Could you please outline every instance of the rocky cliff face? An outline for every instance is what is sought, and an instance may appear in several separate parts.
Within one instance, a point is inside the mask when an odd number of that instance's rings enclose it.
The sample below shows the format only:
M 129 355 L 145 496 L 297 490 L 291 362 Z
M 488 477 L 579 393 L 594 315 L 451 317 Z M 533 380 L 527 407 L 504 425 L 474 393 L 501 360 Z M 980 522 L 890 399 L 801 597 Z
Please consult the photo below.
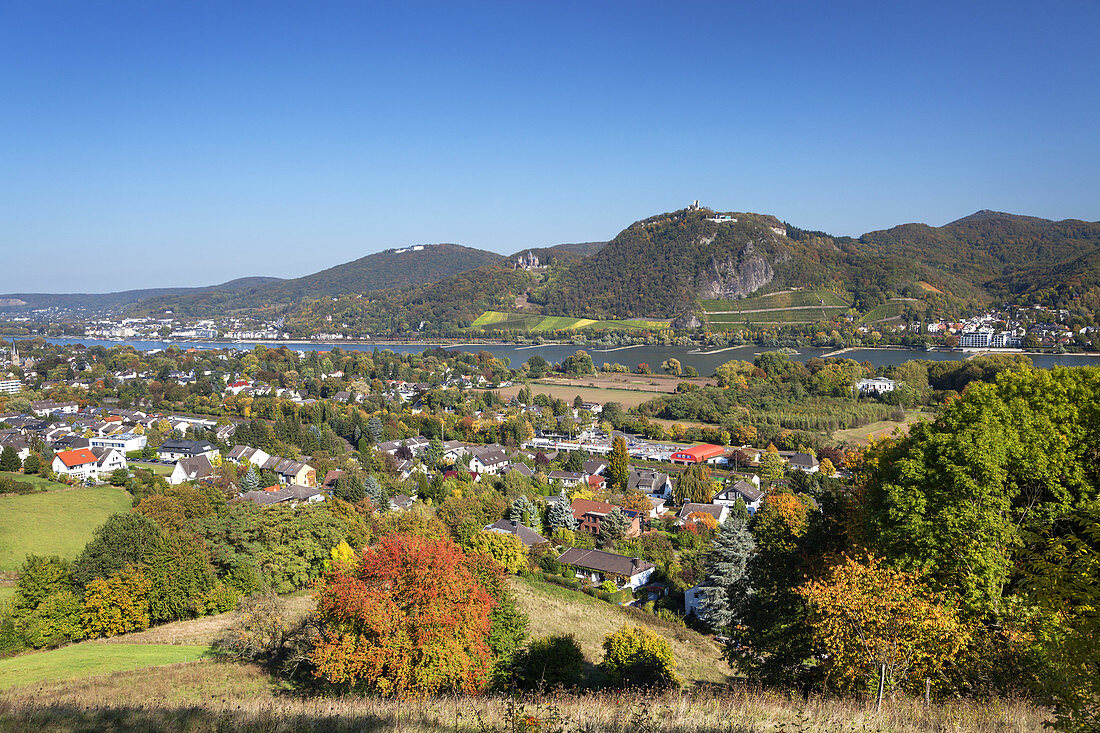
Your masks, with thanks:
M 772 265 L 756 247 L 751 241 L 737 256 L 711 257 L 707 267 L 699 277 L 698 295 L 702 299 L 732 299 L 746 296 L 772 282 L 775 276 Z

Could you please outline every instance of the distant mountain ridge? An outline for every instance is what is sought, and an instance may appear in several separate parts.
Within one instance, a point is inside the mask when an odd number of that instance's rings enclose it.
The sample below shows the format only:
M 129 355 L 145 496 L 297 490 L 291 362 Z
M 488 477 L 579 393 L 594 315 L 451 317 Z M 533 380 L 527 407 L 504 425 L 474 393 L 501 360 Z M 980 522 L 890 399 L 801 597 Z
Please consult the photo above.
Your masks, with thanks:
M 137 314 L 171 311 L 178 315 L 199 317 L 240 311 L 283 315 L 303 333 L 334 328 L 369 333 L 447 332 L 458 335 L 486 310 L 606 320 L 647 318 L 697 322 L 688 315 L 702 311 L 704 301 L 727 301 L 780 290 L 811 289 L 831 291 L 862 314 L 891 299 L 918 301 L 946 312 L 984 306 L 996 298 L 1055 302 L 1092 297 L 1100 309 L 1100 222 L 1044 219 L 983 210 L 938 227 L 912 222 L 852 238 L 799 228 L 770 215 L 692 207 L 657 215 L 631 224 L 610 241 L 568 244 L 523 249 L 510 257 L 454 244 L 417 245 L 387 250 L 295 279 L 248 278 L 206 288 L 134 291 L 96 296 L 0 295 L 34 304 L 78 302 L 91 297 Z
M 81 293 L 59 294 L 37 293 L 16 293 L 0 295 L 0 307 L 24 309 L 53 308 L 99 310 L 120 310 L 151 298 L 202 295 L 217 291 L 234 292 L 245 292 L 279 282 L 281 278 L 256 276 L 240 278 L 216 285 L 192 287 L 139 289 L 106 293 Z M 21 303 L 4 303 L 9 300 Z

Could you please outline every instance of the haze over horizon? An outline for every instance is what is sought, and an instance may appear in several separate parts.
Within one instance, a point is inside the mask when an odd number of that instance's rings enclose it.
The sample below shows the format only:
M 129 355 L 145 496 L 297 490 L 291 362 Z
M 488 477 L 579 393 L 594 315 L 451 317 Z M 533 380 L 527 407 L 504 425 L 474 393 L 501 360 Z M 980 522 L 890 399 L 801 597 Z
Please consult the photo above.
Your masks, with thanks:
M 1080 3 L 968 5 L 787 4 L 773 7 L 697 4 L 691 13 L 654 3 L 450 4 L 290 3 L 153 5 L 131 2 L 99 5 L 60 3 L 0 5 L 0 25 L 10 31 L 0 53 L 0 169 L 1 292 L 92 292 L 211 284 L 253 275 L 296 277 L 392 247 L 445 241 L 505 253 L 560 243 L 608 239 L 635 220 L 685 206 L 693 199 L 717 209 L 770 213 L 799 226 L 851 236 L 912 221 L 940 225 L 986 208 L 1054 219 L 1100 220 L 1097 48 L 1092 37 L 1100 19 L 1100 6 Z

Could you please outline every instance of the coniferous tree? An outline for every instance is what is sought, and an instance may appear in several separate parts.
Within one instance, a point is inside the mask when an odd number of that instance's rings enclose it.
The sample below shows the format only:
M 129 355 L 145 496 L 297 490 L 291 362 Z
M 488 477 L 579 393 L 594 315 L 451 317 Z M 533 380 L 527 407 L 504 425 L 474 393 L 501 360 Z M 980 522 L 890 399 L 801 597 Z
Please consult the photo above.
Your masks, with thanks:
M 508 516 L 510 520 L 519 522 L 524 525 L 536 531 L 541 531 L 541 522 L 537 508 L 531 500 L 525 495 L 520 495 L 512 504 Z
M 616 436 L 613 442 L 613 447 L 609 457 L 608 476 L 610 487 L 613 491 L 625 492 L 629 475 L 629 456 L 624 436 Z
M 379 443 L 382 437 L 383 427 L 381 421 L 377 415 L 372 415 L 367 422 L 367 433 L 373 443 Z
M 605 517 L 600 524 L 600 529 L 599 540 L 602 547 L 609 547 L 616 540 L 624 537 L 629 530 L 631 524 L 631 520 L 621 508 L 617 507 L 610 511 Z
M 256 472 L 254 466 L 250 466 L 247 472 L 240 482 L 242 492 L 247 492 L 257 490 L 259 487 L 260 480 L 259 476 Z
M 730 518 L 719 527 L 714 539 L 714 546 L 704 560 L 704 579 L 700 586 L 703 592 L 700 609 L 700 617 L 715 629 L 725 629 L 737 625 L 743 617 L 743 602 L 750 590 L 748 564 L 755 550 L 755 542 L 744 521 L 738 518 Z
M 377 510 L 383 512 L 389 510 L 389 501 L 379 481 L 373 475 L 368 475 L 364 483 L 364 490 L 365 496 L 375 506 Z
M 577 525 L 577 521 L 572 512 L 570 503 L 563 488 L 560 494 L 561 499 L 550 507 L 547 518 L 549 524 L 552 529 L 559 529 L 574 530 Z

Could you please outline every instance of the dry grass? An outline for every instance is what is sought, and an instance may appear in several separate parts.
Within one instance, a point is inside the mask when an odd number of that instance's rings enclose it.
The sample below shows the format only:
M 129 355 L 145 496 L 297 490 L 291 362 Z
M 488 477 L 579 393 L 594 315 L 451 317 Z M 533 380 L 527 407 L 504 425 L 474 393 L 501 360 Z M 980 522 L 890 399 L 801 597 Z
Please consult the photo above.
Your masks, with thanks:
M 255 666 L 211 660 L 132 672 L 122 672 L 82 681 L 33 685 L 0 694 L 0 731 L 189 731 L 193 733 L 311 731 L 318 733 L 362 731 L 392 731 L 404 733 L 433 733 L 445 731 L 499 731 L 663 733 L 728 733 L 776 731 L 858 731 L 1014 733 L 1041 730 L 1045 712 L 1025 703 L 999 700 L 938 702 L 926 709 L 921 701 L 907 699 L 887 700 L 880 714 L 864 701 L 794 696 L 743 689 L 675 694 L 638 693 L 552 694 L 537 698 L 517 699 L 494 695 L 389 701 L 374 698 L 309 696 L 292 693 Z
M 833 440 L 850 442 L 857 445 L 868 445 L 872 438 L 877 440 L 892 434 L 895 429 L 900 429 L 903 434 L 908 432 L 911 425 L 922 419 L 929 419 L 933 416 L 929 413 L 918 410 L 908 410 L 904 421 L 887 420 L 870 423 L 862 427 L 835 431 L 832 435 Z
M 531 637 L 570 633 L 577 637 L 587 662 L 596 665 L 603 657 L 602 644 L 606 636 L 627 624 L 643 624 L 670 641 L 677 664 L 677 672 L 687 686 L 724 683 L 731 671 L 721 655 L 718 645 L 712 638 L 647 614 L 633 613 L 582 593 L 544 582 L 517 578 L 513 584 L 520 606 L 529 618 Z
M 624 374 L 619 373 L 568 379 L 542 379 L 529 384 L 533 393 L 546 395 L 553 398 L 560 398 L 570 403 L 578 395 L 584 400 L 602 404 L 612 401 L 620 403 L 624 408 L 636 407 L 660 394 L 674 393 L 679 382 L 688 382 L 699 385 L 715 384 L 714 380 L 707 378 L 685 379 L 658 374 L 650 375 Z M 515 385 L 498 390 L 503 397 L 509 398 L 518 394 L 523 385 Z
M 90 643 L 113 644 L 132 644 L 209 645 L 240 617 L 236 611 L 222 614 L 160 625 L 146 630 L 100 640 Z M 283 597 L 293 620 L 303 617 L 314 609 L 314 598 L 308 594 Z

